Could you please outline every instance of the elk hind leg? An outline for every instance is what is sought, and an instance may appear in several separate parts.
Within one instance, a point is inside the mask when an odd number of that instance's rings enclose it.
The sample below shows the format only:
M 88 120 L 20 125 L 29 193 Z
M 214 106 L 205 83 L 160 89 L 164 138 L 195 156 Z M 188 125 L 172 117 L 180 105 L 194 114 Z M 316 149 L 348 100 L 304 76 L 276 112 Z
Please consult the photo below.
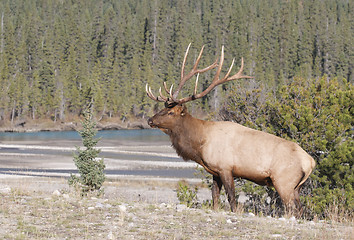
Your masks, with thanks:
M 291 214 L 296 214 L 297 216 L 297 206 L 298 206 L 300 202 L 299 195 L 297 191 L 291 187 L 283 186 L 275 186 L 275 188 L 277 191 L 282 201 L 285 208 L 286 213 Z
M 222 183 L 223 183 L 228 199 L 230 206 L 232 212 L 236 212 L 236 203 L 235 190 L 234 179 L 232 174 L 231 172 L 229 173 L 224 173 L 220 175 Z
M 295 191 L 295 197 L 294 201 L 295 205 L 295 214 L 297 217 L 301 217 L 303 213 L 303 209 L 301 205 L 300 198 L 300 188 L 296 188 Z
M 222 182 L 220 177 L 219 176 L 215 176 L 213 175 L 212 196 L 213 206 L 214 211 L 219 209 L 219 207 L 220 191 L 222 187 Z

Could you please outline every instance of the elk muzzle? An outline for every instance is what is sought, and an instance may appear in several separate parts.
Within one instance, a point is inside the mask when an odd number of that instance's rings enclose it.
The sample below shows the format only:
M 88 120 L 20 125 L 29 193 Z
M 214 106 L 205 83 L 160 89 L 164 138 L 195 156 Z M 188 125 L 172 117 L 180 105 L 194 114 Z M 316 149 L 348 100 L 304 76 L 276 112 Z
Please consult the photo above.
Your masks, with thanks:
M 147 121 L 149 126 L 153 128 L 156 128 L 156 125 L 154 125 L 152 118 L 149 118 L 148 121 Z

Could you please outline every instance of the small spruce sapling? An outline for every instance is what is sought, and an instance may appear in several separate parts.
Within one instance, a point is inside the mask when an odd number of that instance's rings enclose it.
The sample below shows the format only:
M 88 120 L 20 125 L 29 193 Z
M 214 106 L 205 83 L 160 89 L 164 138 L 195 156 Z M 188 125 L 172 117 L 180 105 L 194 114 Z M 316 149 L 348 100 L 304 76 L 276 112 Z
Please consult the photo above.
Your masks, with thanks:
M 103 158 L 99 159 L 97 158 L 101 150 L 94 148 L 100 139 L 94 138 L 97 132 L 94 128 L 95 128 L 96 124 L 92 118 L 92 114 L 89 109 L 84 112 L 84 119 L 82 122 L 83 129 L 78 132 L 82 138 L 84 148 L 83 151 L 80 147 L 76 147 L 78 152 L 74 155 L 74 162 L 78 170 L 79 176 L 71 175 L 69 181 L 69 185 L 80 187 L 83 195 L 87 194 L 89 192 L 98 191 L 98 194 L 103 193 L 101 188 L 105 180 L 105 176 L 104 172 L 105 166 Z

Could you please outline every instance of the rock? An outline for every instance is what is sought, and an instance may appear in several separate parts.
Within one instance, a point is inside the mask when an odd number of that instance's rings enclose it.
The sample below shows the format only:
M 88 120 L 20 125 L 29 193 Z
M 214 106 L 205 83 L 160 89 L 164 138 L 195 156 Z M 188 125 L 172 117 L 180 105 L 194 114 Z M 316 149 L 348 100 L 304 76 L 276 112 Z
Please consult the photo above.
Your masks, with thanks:
M 283 217 L 282 217 L 277 220 L 281 221 L 285 221 L 287 220 Z
M 119 205 L 119 207 L 118 207 L 121 212 L 125 213 L 127 211 L 127 207 L 124 205 Z
M 98 204 L 97 202 L 95 208 L 99 208 L 100 209 L 104 208 L 104 205 L 103 204 L 98 202 Z
M 61 196 L 61 194 L 59 190 L 55 190 L 52 194 L 54 196 Z
M 237 201 L 239 202 L 237 203 L 245 204 L 249 199 L 249 197 L 245 194 L 247 193 L 241 192 L 240 193 Z
M 232 220 L 231 219 L 227 219 L 226 221 L 228 224 L 232 224 Z
M 15 127 L 24 127 L 24 126 L 26 123 L 26 121 L 24 120 L 20 120 L 15 123 Z
M 187 209 L 187 206 L 183 204 L 177 204 L 176 207 L 176 211 L 179 212 L 183 211 Z
M 294 222 L 296 222 L 296 220 L 295 216 L 293 216 L 289 218 L 289 221 Z
M 110 231 L 107 236 L 107 239 L 112 240 L 114 239 L 114 236 L 112 231 Z
M 253 217 L 256 215 L 250 212 L 249 213 L 245 213 L 244 216 L 249 217 Z
M 67 200 L 71 197 L 67 194 L 63 194 L 62 197 Z
M 94 210 L 96 208 L 92 207 L 88 207 L 88 210 Z
M 7 194 L 11 193 L 11 189 L 12 190 L 9 186 L 0 186 L 0 194 Z

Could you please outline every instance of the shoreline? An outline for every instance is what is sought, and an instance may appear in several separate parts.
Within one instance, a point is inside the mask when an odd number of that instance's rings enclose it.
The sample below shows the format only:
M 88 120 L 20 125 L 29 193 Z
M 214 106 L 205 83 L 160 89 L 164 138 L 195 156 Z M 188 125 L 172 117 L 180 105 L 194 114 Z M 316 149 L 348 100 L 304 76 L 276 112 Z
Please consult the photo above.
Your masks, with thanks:
M 65 122 L 59 123 L 49 122 L 35 121 L 33 122 L 21 122 L 12 124 L 8 124 L 0 123 L 0 132 L 12 132 L 16 133 L 29 132 L 49 132 L 72 131 L 78 131 L 81 127 L 81 122 Z M 99 122 L 96 123 L 96 131 L 107 130 L 125 130 L 148 129 L 152 128 L 147 124 L 146 120 L 142 120 L 123 122 L 125 123 L 117 123 L 117 121 L 113 121 Z

